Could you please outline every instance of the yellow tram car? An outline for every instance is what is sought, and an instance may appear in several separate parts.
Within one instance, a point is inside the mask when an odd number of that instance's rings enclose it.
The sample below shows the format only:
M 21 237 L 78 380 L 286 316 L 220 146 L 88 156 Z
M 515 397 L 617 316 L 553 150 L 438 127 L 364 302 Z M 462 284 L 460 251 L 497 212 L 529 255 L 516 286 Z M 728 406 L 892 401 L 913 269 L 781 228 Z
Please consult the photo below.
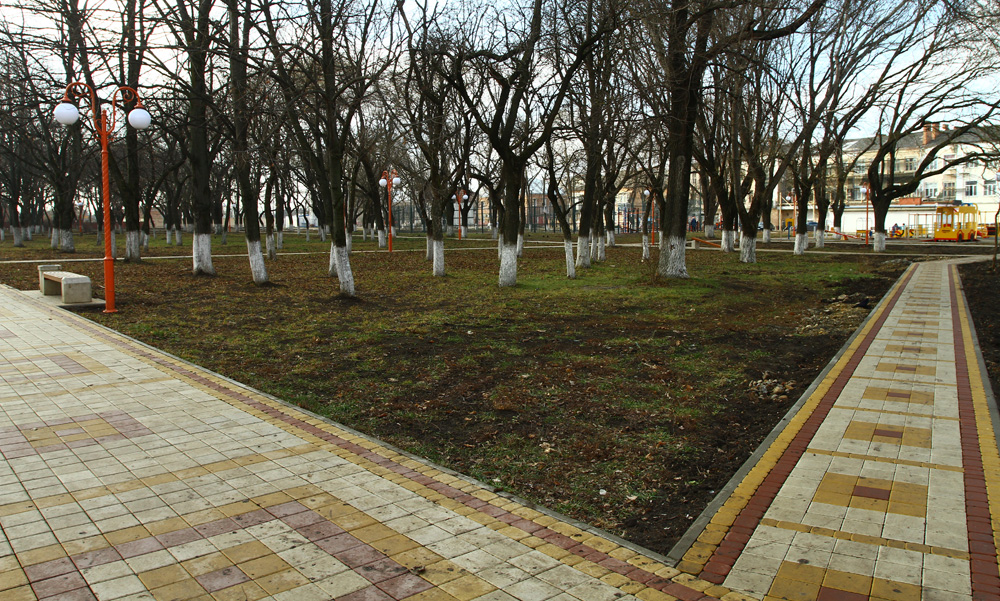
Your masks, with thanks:
M 936 208 L 934 241 L 975 241 L 979 233 L 978 221 L 979 217 L 978 207 L 972 204 L 964 204 L 957 206 L 940 206 Z

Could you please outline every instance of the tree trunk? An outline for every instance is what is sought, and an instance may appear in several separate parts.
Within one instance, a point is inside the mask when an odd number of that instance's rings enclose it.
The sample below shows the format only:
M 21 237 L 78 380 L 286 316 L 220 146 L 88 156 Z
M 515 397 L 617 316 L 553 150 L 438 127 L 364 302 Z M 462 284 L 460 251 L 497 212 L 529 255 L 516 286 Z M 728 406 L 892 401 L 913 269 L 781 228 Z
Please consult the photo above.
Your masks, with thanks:
M 796 255 L 803 255 L 808 247 L 808 235 L 805 233 L 796 233 L 793 254 Z
M 446 275 L 445 268 L 444 243 L 444 239 L 433 239 L 433 275 L 436 277 L 442 277 Z
M 126 229 L 126 239 L 125 260 L 131 262 L 136 262 L 141 260 L 141 231 L 137 229 L 136 230 Z M 132 257 L 131 261 L 128 257 Z
M 743 232 L 741 237 L 740 252 L 740 261 L 743 263 L 756 263 L 756 236 L 747 234 L 746 232 Z
M 566 274 L 568 279 L 575 279 L 576 274 L 573 247 L 573 242 L 571 238 L 564 238 L 564 245 L 566 265 Z

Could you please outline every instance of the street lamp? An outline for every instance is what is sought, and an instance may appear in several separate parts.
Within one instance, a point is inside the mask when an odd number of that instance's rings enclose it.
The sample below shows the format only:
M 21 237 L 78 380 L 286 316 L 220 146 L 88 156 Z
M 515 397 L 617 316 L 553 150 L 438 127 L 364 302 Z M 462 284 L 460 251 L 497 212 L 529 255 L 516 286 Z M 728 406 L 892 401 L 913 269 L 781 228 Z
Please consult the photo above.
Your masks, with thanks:
M 651 234 L 655 235 L 655 228 L 656 224 L 655 213 L 655 204 L 651 208 L 651 218 L 650 216 L 651 224 Z M 648 199 L 651 193 L 650 189 L 646 188 L 643 192 L 643 196 Z M 642 228 L 645 229 L 645 227 Z
M 792 199 L 792 195 L 786 195 L 784 199 L 786 204 L 791 205 Z M 782 222 L 781 226 L 786 226 L 784 214 L 782 209 L 780 218 Z M 791 231 L 791 227 L 786 227 L 786 238 L 790 238 Z M 793 224 L 795 219 L 793 218 Z
M 63 99 L 54 110 L 54 119 L 61 124 L 67 126 L 75 124 L 81 115 L 73 99 L 88 99 L 93 113 L 93 127 L 101 145 L 105 256 L 104 261 L 105 313 L 115 313 L 114 259 L 112 254 L 111 235 L 109 163 L 108 143 L 111 132 L 116 128 L 118 114 L 112 111 L 109 125 L 107 110 L 102 108 L 98 117 L 96 95 L 92 87 L 82 82 L 72 82 L 66 88 Z M 145 129 L 151 124 L 151 116 L 143 106 L 136 90 L 127 86 L 118 86 L 112 95 L 111 106 L 124 109 L 123 105 L 133 101 L 136 105 L 127 115 L 128 124 L 137 129 Z
M 998 239 L 1000 239 L 1000 169 L 998 169 L 995 174 L 995 180 L 994 191 L 998 198 L 998 208 L 995 216 L 994 227 L 994 255 L 992 269 L 996 272 L 997 265 L 998 243 Z
M 468 200 L 469 197 L 463 189 L 459 189 L 456 194 L 452 195 L 451 199 L 457 203 L 457 208 L 458 236 L 458 240 L 461 240 L 462 236 L 462 230 L 461 211 L 464 201 Z
M 393 248 L 392 243 L 393 238 L 392 199 L 392 187 L 400 184 L 401 181 L 395 169 L 393 169 L 391 180 L 388 170 L 383 171 L 382 177 L 379 181 L 380 186 L 387 189 L 388 205 L 388 251 L 392 252 Z

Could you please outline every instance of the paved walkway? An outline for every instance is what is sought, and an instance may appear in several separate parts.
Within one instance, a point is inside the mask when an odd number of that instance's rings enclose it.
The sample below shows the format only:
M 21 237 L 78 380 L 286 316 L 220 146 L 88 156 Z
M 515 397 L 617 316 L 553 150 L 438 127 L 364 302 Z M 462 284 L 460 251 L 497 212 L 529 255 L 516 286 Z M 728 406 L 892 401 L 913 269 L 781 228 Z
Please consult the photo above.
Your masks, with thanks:
M 0 600 L 230 600 L 458 601 L 656 601 L 711 598 L 740 599 L 744 596 L 666 566 L 658 557 L 596 531 L 498 495 L 477 484 L 107 330 L 74 315 L 0 285 Z
M 804 398 L 798 410 L 710 518 L 677 567 L 709 581 L 765 599 L 844 600 L 882 599 L 894 601 L 1000 599 L 997 552 L 1000 535 L 1000 458 L 997 447 L 995 406 L 985 381 L 955 264 L 937 262 L 914 265 L 881 303 L 847 348 Z

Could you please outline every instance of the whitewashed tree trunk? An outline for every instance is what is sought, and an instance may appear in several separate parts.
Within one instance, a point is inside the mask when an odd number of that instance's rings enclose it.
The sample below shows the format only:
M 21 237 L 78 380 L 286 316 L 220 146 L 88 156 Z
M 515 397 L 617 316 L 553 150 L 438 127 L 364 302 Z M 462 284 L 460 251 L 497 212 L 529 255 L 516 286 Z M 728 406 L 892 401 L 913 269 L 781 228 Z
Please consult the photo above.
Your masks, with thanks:
M 497 240 L 497 247 L 498 259 L 502 259 L 503 253 L 503 242 L 502 238 L 498 239 Z
M 140 244 L 142 252 L 148 252 L 149 250 L 150 235 L 144 232 L 140 232 Z
M 262 255 L 260 241 L 254 241 L 246 240 L 249 262 L 254 283 L 260 285 L 268 282 L 268 276 L 266 266 Z
M 686 240 L 684 236 L 672 236 L 668 238 L 663 238 L 661 233 L 661 238 L 660 253 L 658 267 L 658 272 L 662 277 L 675 278 L 685 278 L 689 277 L 686 267 L 686 260 L 685 256 L 686 248 Z
M 796 255 L 803 255 L 808 247 L 808 235 L 804 233 L 797 233 L 795 237 L 794 249 L 793 253 Z
M 454 236 L 455 232 L 455 230 L 454 225 L 450 224 L 449 224 L 446 229 L 446 236 L 450 237 Z
M 598 245 L 598 240 L 599 236 L 595 235 L 591 235 L 589 239 L 590 247 L 590 258 L 592 262 L 599 262 Z
M 32 229 L 30 226 L 28 227 L 23 228 L 24 235 L 24 239 L 28 241 L 32 241 Z
M 503 244 L 500 253 L 500 261 L 499 284 L 502 287 L 511 287 L 516 285 L 517 281 L 517 244 Z
M 193 263 L 193 274 L 198 275 L 202 274 L 209 275 L 215 275 L 216 273 L 212 263 L 211 238 L 211 234 L 199 234 L 195 233 L 193 237 L 192 251 Z
M 650 238 L 648 234 L 642 234 L 642 260 L 645 261 L 650 259 Z
M 707 239 L 714 239 L 715 235 L 715 228 L 714 224 L 709 224 L 705 226 L 705 230 L 704 234 Z
M 441 277 L 445 276 L 445 265 L 444 244 L 443 240 L 433 240 L 433 275 L 436 277 Z
M 19 248 L 24 246 L 24 239 L 23 228 L 18 227 L 12 228 L 12 232 L 13 242 L 14 246 Z
M 522 234 L 518 234 L 517 245 L 517 257 L 523 256 L 524 238 Z
M 175 227 L 174 230 L 174 236 L 175 240 L 174 243 L 177 247 L 182 245 L 182 230 Z
M 576 274 L 573 247 L 573 241 L 567 238 L 564 242 L 567 278 L 574 279 Z
M 6 230 L 4 228 L 0 227 L 0 243 L 4 242 L 5 240 L 5 234 Z
M 576 267 L 579 269 L 583 268 L 584 269 L 590 268 L 591 264 L 591 249 L 590 238 L 582 235 L 578 237 L 577 246 Z
M 740 261 L 744 263 L 756 263 L 756 237 L 741 235 Z
M 112 258 L 117 259 L 117 232 L 113 229 L 111 233 L 111 254 Z
M 53 228 L 50 233 L 50 247 L 53 251 L 59 249 L 59 230 Z
M 377 233 L 378 235 L 378 248 L 387 248 L 387 242 L 386 231 L 383 229 L 379 229 Z
M 276 235 L 277 236 L 276 241 L 278 251 L 283 249 L 283 231 L 278 231 Z M 350 250 L 350 245 L 349 243 L 348 247 Z
M 873 239 L 873 251 L 878 253 L 885 252 L 886 248 L 886 232 L 879 232 L 875 231 Z
M 336 247 L 335 242 L 331 242 L 330 248 L 328 270 L 328 275 L 334 277 L 338 277 L 338 273 L 337 269 L 338 267 L 337 260 Z
M 491 237 L 494 241 L 498 239 L 498 230 L 496 226 L 494 225 L 495 226 L 491 226 Z
M 126 231 L 125 256 L 125 261 L 141 261 L 141 253 L 142 231 Z
M 59 237 L 59 250 L 63 252 L 75 252 L 75 247 L 73 234 L 71 229 L 62 229 L 58 231 Z
M 368 227 L 366 226 L 362 228 L 362 241 L 367 241 L 368 237 Z
M 346 236 L 346 249 L 349 254 L 353 251 L 353 236 Z M 279 243 L 278 247 L 281 248 L 281 235 L 279 232 Z
M 275 245 L 275 238 L 273 233 L 266 235 L 266 244 L 267 258 L 270 260 L 274 260 L 277 256 Z M 259 253 L 259 240 L 257 245 Z
M 598 244 L 598 249 L 597 253 L 598 261 L 602 262 L 606 260 L 606 246 L 604 237 L 599 237 Z
M 353 275 L 350 263 L 349 254 L 346 250 L 346 247 L 338 247 L 334 246 L 334 254 L 336 258 L 337 270 L 338 277 L 340 284 L 340 293 L 342 296 L 355 297 L 355 288 Z
M 615 234 L 613 230 L 608 230 L 607 235 L 607 245 L 611 247 L 615 247 L 616 245 Z
M 814 243 L 815 248 L 819 249 L 825 247 L 825 231 L 818 228 L 815 230 Z
M 227 229 L 221 229 L 221 241 L 220 241 L 222 245 L 226 245 L 228 242 L 228 233 L 229 233 Z
M 433 262 L 434 258 L 434 239 L 432 234 L 428 232 L 426 236 L 426 251 L 425 260 L 428 262 Z
M 392 226 L 390 229 L 393 238 L 395 238 L 398 236 L 397 232 L 397 228 L 396 226 Z
M 724 229 L 722 233 L 722 237 L 720 247 L 721 252 L 734 252 L 735 248 L 735 231 L 726 229 Z
M 328 226 L 325 226 L 318 228 L 321 241 L 322 242 L 326 242 L 327 238 L 328 230 Z
M 771 228 L 767 228 L 763 230 L 762 241 L 764 243 L 770 243 L 771 241 Z

